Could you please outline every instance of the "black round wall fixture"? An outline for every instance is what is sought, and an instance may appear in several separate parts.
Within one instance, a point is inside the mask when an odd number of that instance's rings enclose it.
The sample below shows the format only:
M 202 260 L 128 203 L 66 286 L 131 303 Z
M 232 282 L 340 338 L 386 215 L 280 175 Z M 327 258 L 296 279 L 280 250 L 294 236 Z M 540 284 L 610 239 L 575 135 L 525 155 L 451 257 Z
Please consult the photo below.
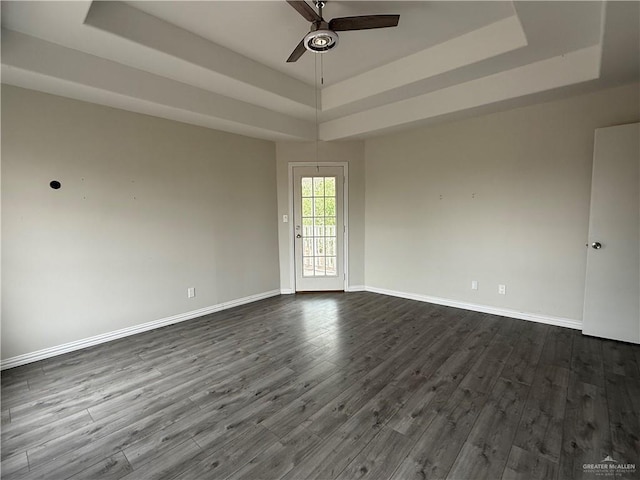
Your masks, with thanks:
M 49 184 L 52 189 L 58 189 L 61 187 L 61 183 L 59 181 L 55 180 L 54 180 L 49 183 L 51 184 Z

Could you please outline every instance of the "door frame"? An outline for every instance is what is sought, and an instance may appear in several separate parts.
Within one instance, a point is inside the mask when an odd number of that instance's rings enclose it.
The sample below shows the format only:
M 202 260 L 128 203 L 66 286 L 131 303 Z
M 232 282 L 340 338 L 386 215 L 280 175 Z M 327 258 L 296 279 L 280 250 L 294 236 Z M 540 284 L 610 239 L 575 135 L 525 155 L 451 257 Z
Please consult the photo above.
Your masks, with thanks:
M 293 173 L 294 167 L 313 167 L 317 166 L 322 167 L 342 167 L 344 180 L 343 193 L 343 217 L 344 221 L 343 246 L 343 265 L 344 279 L 343 286 L 345 292 L 348 291 L 349 279 L 349 264 L 348 247 L 349 243 L 348 192 L 348 162 L 288 162 L 288 211 L 289 225 L 288 229 L 289 239 L 289 259 L 290 267 L 289 271 L 290 283 L 292 286 L 292 293 L 296 293 L 295 256 L 295 245 L 294 238 L 295 234 L 294 203 L 294 178 Z

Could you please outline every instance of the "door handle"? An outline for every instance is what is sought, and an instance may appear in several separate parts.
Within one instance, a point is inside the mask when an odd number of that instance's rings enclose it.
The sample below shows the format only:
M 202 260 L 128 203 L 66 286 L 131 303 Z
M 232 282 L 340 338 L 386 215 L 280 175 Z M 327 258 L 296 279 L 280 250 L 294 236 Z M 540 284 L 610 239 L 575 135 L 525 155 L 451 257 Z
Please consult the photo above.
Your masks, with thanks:
M 593 244 L 591 245 L 593 249 L 600 249 L 602 248 L 602 244 L 599 242 L 593 242 L 595 243 L 591 243 Z
M 296 237 L 297 238 L 302 238 L 302 235 L 301 234 L 297 234 Z

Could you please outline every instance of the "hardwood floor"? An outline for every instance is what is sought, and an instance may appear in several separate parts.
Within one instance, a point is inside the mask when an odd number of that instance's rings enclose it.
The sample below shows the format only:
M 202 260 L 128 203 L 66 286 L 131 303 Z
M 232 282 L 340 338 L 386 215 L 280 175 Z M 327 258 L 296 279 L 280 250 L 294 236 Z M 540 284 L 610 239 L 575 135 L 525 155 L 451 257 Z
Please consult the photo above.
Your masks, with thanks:
M 620 463 L 640 465 L 640 346 L 581 336 L 582 332 L 368 293 L 329 293 L 277 297 L 2 372 L 1 409 L 2 479 L 297 479 L 592 479 L 600 478 L 583 464 L 598 464 L 608 455 Z M 614 478 L 640 478 L 640 467 L 633 471 Z

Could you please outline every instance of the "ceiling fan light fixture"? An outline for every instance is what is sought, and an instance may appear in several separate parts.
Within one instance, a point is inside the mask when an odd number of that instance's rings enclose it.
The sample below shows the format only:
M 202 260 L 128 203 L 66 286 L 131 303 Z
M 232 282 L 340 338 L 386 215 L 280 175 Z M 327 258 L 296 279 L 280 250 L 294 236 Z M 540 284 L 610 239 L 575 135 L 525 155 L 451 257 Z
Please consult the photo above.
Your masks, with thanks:
M 339 38 L 336 32 L 326 29 L 318 29 L 307 34 L 304 39 L 304 45 L 307 50 L 316 53 L 324 53 L 334 48 L 338 43 Z

